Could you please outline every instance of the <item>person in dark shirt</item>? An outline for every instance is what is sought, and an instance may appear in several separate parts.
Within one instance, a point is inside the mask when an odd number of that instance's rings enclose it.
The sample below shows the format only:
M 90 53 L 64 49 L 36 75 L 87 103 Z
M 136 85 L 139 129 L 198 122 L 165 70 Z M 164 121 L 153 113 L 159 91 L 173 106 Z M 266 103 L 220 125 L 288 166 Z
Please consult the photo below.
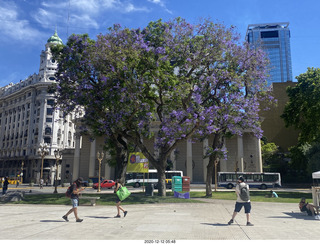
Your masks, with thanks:
M 318 207 L 308 203 L 305 198 L 302 198 L 299 204 L 300 211 L 303 212 L 308 212 L 306 213 L 310 216 L 314 216 L 319 214 L 319 209 Z
M 117 195 L 116 193 L 116 200 L 117 214 L 115 217 L 116 218 L 120 218 L 120 210 L 124 213 L 124 217 L 126 216 L 128 212 L 124 210 L 121 206 L 121 201 Z M 114 182 L 116 182 L 114 188 L 114 192 L 115 194 L 122 186 L 119 179 L 118 179 Z
M 81 177 L 80 177 L 73 183 L 72 187 L 72 191 L 71 198 L 72 206 L 73 206 L 62 218 L 66 221 L 68 222 L 68 215 L 74 212 L 75 218 L 76 218 L 76 222 L 82 222 L 83 220 L 78 217 L 78 213 L 77 208 L 79 204 L 79 196 L 80 192 L 84 190 L 85 189 L 81 187 L 81 183 L 83 182 L 83 178 Z
M 8 177 L 5 177 L 5 181 L 3 183 L 3 192 L 2 193 L 3 195 L 6 194 L 8 188 L 9 182 L 8 181 Z

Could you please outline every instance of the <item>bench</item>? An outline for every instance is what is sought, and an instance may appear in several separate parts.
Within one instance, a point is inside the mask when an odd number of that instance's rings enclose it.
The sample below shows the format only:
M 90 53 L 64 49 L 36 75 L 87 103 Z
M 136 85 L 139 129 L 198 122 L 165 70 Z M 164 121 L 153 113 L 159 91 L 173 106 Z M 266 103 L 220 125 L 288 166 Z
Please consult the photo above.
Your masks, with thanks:
M 80 196 L 79 199 L 81 199 L 90 200 L 91 204 L 91 206 L 95 206 L 96 204 L 96 200 L 100 199 L 100 197 L 94 197 Z

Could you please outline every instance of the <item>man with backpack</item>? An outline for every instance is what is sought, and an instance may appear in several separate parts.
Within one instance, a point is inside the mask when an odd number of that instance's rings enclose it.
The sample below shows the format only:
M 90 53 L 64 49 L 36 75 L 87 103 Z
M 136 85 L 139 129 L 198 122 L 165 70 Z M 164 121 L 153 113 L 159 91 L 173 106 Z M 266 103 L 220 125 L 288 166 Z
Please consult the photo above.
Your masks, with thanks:
M 84 219 L 80 219 L 78 216 L 77 208 L 79 204 L 79 193 L 85 189 L 81 187 L 81 183 L 83 183 L 83 178 L 81 177 L 79 177 L 68 189 L 66 193 L 67 196 L 70 196 L 72 204 L 73 207 L 62 217 L 64 220 L 68 222 L 68 215 L 74 212 L 75 218 L 76 218 L 76 222 L 82 222 L 83 220 Z
M 247 226 L 252 226 L 254 225 L 250 222 L 250 218 L 251 204 L 250 199 L 249 186 L 245 183 L 244 182 L 244 178 L 239 176 L 238 181 L 236 188 L 237 199 L 236 201 L 234 213 L 233 212 L 232 218 L 228 223 L 228 225 L 231 225 L 234 221 L 234 219 L 239 211 L 244 207 L 247 218 Z

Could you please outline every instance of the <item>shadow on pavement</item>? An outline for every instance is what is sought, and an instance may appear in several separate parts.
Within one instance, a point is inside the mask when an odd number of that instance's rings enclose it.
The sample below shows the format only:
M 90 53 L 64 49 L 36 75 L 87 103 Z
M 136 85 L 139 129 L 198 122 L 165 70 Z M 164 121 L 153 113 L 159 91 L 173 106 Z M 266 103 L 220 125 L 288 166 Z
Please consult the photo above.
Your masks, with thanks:
M 91 218 L 102 219 L 106 219 L 113 218 L 115 217 L 107 217 L 93 216 L 86 216 L 84 217 Z
M 228 224 L 216 223 L 200 223 L 204 225 L 218 226 L 228 226 Z
M 268 218 L 293 218 L 307 220 L 315 220 L 314 216 L 303 215 L 305 214 L 298 212 L 300 213 L 290 212 L 283 212 L 283 214 L 289 215 L 287 216 L 271 216 Z
M 66 222 L 62 220 L 63 221 L 59 220 L 40 220 L 40 222 Z

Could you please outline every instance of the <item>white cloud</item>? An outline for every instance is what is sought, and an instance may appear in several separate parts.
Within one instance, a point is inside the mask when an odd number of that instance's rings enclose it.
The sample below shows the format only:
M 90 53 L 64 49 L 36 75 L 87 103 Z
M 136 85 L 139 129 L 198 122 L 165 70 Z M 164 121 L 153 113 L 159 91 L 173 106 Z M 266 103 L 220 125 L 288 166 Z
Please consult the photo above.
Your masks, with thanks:
M 84 14 L 82 15 L 71 15 L 70 18 L 70 25 L 75 27 L 92 28 L 99 28 L 99 24 L 93 19 L 88 15 Z
M 147 0 L 147 1 L 152 3 L 155 4 L 159 5 L 161 7 L 166 11 L 171 14 L 172 14 L 172 10 L 171 12 L 166 6 L 164 1 L 162 0 Z
M 0 11 L 1 15 L 0 20 L 0 27 L 1 39 L 8 40 L 22 40 L 31 41 L 39 39 L 41 35 L 41 33 L 37 30 L 31 27 L 31 26 L 28 20 L 22 19 L 19 18 L 17 6 L 13 3 L 7 2 L 1 2 L 3 3 L 0 7 Z
M 126 3 L 128 4 L 124 4 L 124 8 L 125 12 L 129 13 L 130 12 L 148 12 L 149 10 L 145 7 L 136 7 L 132 4 L 130 3 Z
M 55 1 L 54 2 L 46 0 L 41 3 L 42 8 L 38 9 L 34 15 L 33 13 L 33 18 L 44 27 L 47 27 L 53 24 L 51 23 L 57 24 L 63 26 L 68 22 L 70 28 L 74 27 L 77 28 L 81 27 L 86 28 L 94 28 L 98 29 L 100 21 L 98 21 L 100 16 L 106 14 L 105 11 L 110 11 L 122 13 L 141 12 L 149 12 L 148 8 L 144 7 L 138 7 L 131 3 L 131 1 L 125 0 L 126 1 L 118 0 L 70 0 L 70 2 L 65 0 Z

